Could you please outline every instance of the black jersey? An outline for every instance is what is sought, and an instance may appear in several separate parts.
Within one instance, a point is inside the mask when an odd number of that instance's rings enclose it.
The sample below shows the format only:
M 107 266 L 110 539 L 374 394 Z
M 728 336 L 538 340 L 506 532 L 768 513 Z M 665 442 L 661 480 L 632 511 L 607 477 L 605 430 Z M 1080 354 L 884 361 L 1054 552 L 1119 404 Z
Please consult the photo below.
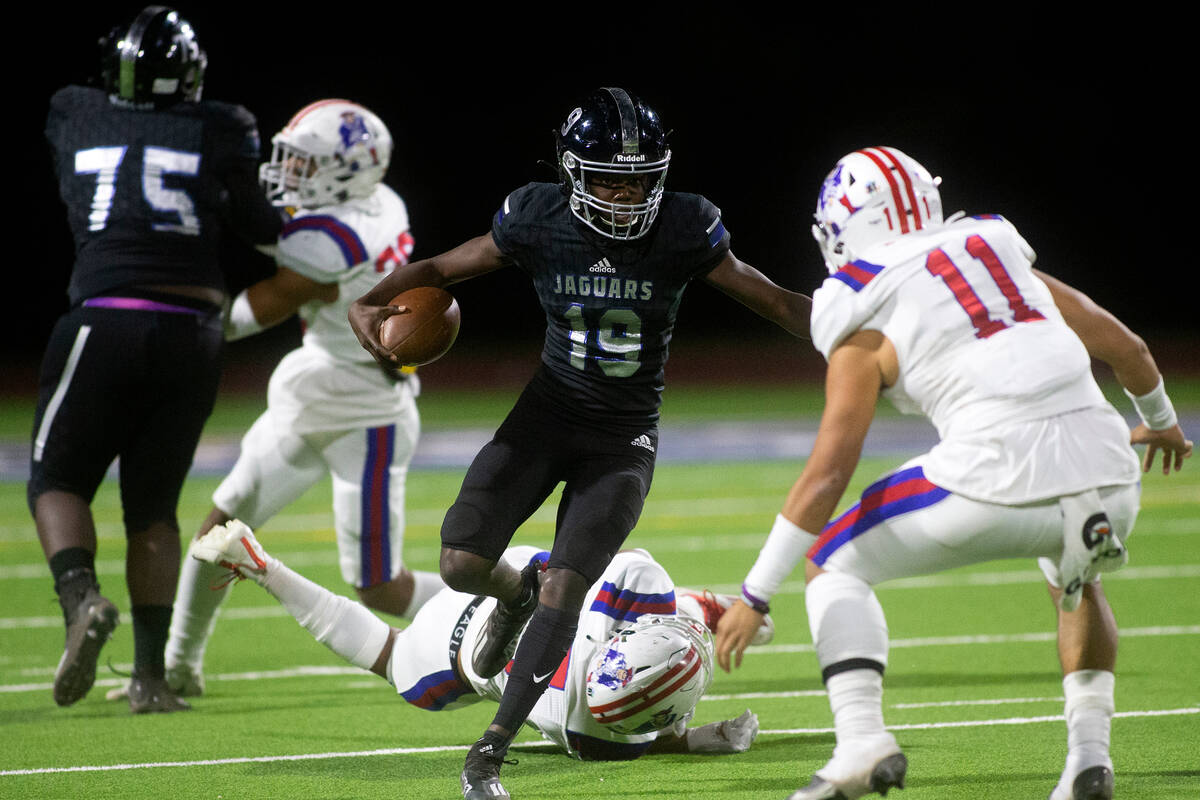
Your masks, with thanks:
M 77 254 L 68 292 L 72 303 L 133 285 L 190 284 L 225 290 L 226 282 L 218 260 L 222 225 L 230 225 L 249 242 L 274 243 L 281 219 L 258 188 L 256 176 L 260 145 L 255 116 L 240 106 L 212 101 L 182 102 L 161 110 L 141 110 L 112 104 L 103 90 L 70 85 L 52 96 L 45 132 L 51 145 L 61 198 L 66 206 Z
M 531 277 L 546 315 L 547 325 L 542 360 L 555 385 L 547 394 L 564 412 L 579 420 L 605 426 L 636 427 L 657 421 L 669 345 L 681 297 L 688 282 L 714 268 L 729 250 L 729 236 L 722 225 L 719 210 L 700 195 L 668 192 L 664 196 L 653 230 L 645 238 L 626 242 L 611 241 L 577 223 L 558 185 L 532 182 L 509 195 L 493 221 L 492 234 L 501 252 Z

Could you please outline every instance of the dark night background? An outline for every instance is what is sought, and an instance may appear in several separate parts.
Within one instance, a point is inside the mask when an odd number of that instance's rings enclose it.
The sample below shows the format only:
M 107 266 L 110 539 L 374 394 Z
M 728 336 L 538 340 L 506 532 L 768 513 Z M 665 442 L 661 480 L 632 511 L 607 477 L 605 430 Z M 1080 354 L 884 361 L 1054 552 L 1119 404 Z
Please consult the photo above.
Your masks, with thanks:
M 312 100 L 339 95 L 368 105 L 388 123 L 396 146 L 387 180 L 408 202 L 418 257 L 434 254 L 488 230 L 491 216 L 509 190 L 552 173 L 538 161 L 553 158 L 553 131 L 579 93 L 599 85 L 626 85 L 656 107 L 673 135 L 668 188 L 702 193 L 722 209 L 736 254 L 787 287 L 810 294 L 826 273 L 808 230 L 819 184 L 840 155 L 867 144 L 897 145 L 942 177 L 945 211 L 997 212 L 1011 219 L 1039 253 L 1038 266 L 1087 292 L 1146 337 L 1163 359 L 1194 367 L 1199 328 L 1191 311 L 1187 233 L 1196 180 L 1180 120 L 1196 91 L 1179 20 L 1129 15 L 1043 18 L 1037 8 L 991 7 L 978 17 L 941 12 L 921 19 L 894 5 L 837 19 L 831 13 L 800 10 L 795 22 L 747 7 L 654 6 L 657 19 L 621 6 L 591 7 L 589 15 L 471 10 L 453 3 L 434 10 L 397 5 L 296 6 L 206 3 L 176 6 L 192 22 L 209 57 L 204 97 L 244 104 L 257 115 L 264 146 L 292 113 Z M 36 59 L 20 77 L 19 149 L 14 150 L 22 205 L 8 213 L 17 240 L 36 243 L 7 268 L 12 306 L 0 332 L 6 392 L 33 391 L 33 370 L 55 316 L 62 311 L 73 246 L 56 193 L 42 128 L 48 97 L 62 84 L 84 81 L 96 68 L 95 40 L 115 22 L 130 19 L 142 5 L 109 3 L 34 21 L 28 30 L 53 30 L 54 57 Z M 532 354 L 540 347 L 542 320 L 532 289 L 517 270 L 505 270 L 455 287 L 465 321 L 453 355 L 513 351 Z M 697 281 L 684 297 L 673 352 L 688 357 L 724 342 L 787 344 L 790 337 Z M 276 352 L 295 343 L 296 327 L 290 325 L 230 351 L 235 365 L 261 357 L 264 377 Z M 820 362 L 806 344 L 796 354 L 796 364 Z M 231 246 L 230 258 L 251 257 Z

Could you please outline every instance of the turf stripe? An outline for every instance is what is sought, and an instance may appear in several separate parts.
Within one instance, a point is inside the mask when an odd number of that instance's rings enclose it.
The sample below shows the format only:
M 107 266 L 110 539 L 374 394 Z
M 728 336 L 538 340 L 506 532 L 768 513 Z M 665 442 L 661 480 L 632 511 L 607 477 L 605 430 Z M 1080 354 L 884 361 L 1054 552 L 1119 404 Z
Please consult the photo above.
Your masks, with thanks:
M 376 750 L 338 752 L 180 761 L 168 761 L 103 765 L 88 765 L 0 770 L 0 777 L 9 776 L 68 773 L 120 771 L 124 770 L 214 766 L 239 764 L 289 762 L 450 752 L 467 750 L 469 745 L 449 745 L 443 746 L 380 749 Z M 1064 721 L 1061 714 L 1048 716 L 888 725 L 889 730 L 921 730 L 1008 725 L 1024 725 Z M 1186 708 L 1116 712 L 1114 719 L 1193 715 L 1200 714 L 1200 706 Z M 798 728 L 760 731 L 759 735 L 829 734 L 834 728 Z M 513 746 L 518 749 L 529 747 L 554 747 L 551 742 L 522 742 Z
M 999 719 L 973 720 L 899 724 L 886 726 L 890 731 L 951 729 L 955 728 L 1027 725 L 1052 722 L 1061 724 L 1065 719 L 1062 714 L 1031 717 L 1018 717 Z M 1195 715 L 1200 714 L 1200 706 L 1171 709 L 1126 711 L 1114 713 L 1114 719 L 1124 719 Z M 835 732 L 831 726 L 827 728 L 807 728 L 760 730 L 759 735 L 827 734 Z

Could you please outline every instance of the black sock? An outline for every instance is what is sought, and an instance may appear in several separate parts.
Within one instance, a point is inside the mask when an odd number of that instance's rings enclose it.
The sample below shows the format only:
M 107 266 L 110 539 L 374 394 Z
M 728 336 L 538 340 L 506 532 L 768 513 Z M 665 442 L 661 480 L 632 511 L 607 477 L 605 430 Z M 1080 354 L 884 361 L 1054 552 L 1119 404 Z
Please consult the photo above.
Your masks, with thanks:
M 493 724 L 509 731 L 508 742 L 512 740 L 547 687 L 573 642 L 578 622 L 579 609 L 561 610 L 539 605 L 520 640 L 514 659 L 513 666 Z M 534 675 L 541 679 L 535 684 Z
M 56 592 L 58 591 L 62 577 L 73 570 L 86 569 L 94 574 L 95 564 L 95 554 L 83 547 L 69 547 L 57 552 L 48 559 L 48 564 L 55 583 Z
M 139 677 L 161 679 L 165 677 L 164 650 L 168 638 L 172 612 L 172 606 L 144 605 L 132 606 L 133 629 L 135 650 L 134 663 L 134 674 Z
M 94 554 L 83 548 L 73 547 L 62 550 L 50 557 L 49 565 L 54 581 L 54 587 L 63 611 L 65 624 L 70 625 L 78 607 L 90 591 L 99 589 L 94 569 Z

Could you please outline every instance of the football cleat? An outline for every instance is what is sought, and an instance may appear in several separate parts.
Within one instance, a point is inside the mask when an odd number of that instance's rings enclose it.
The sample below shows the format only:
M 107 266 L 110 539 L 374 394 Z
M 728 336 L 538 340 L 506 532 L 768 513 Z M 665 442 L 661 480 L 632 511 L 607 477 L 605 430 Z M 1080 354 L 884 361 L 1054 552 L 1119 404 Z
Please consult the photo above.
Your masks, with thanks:
M 64 650 L 56 670 L 53 685 L 53 697 L 59 706 L 71 705 L 86 695 L 94 684 L 96 667 L 100 650 L 110 637 L 119 620 L 119 611 L 108 599 L 100 595 L 96 587 L 89 587 L 84 593 L 81 599 L 68 617 Z
M 191 706 L 170 689 L 165 678 L 140 677 L 135 674 L 128 686 L 128 699 L 131 712 L 135 714 L 154 713 L 165 713 L 190 710 Z
M 710 631 L 716 632 L 718 622 L 725 612 L 738 599 L 735 595 L 715 594 L 708 590 L 701 591 L 678 588 L 676 593 L 679 612 L 686 614 L 703 622 Z M 768 613 L 751 640 L 750 645 L 761 645 L 769 643 L 774 637 L 774 622 Z
M 184 664 L 166 667 L 166 680 L 168 688 L 176 697 L 190 697 L 203 695 L 205 688 L 205 680 L 202 672 Z M 128 700 L 130 692 L 130 684 L 127 682 L 121 686 L 110 690 L 106 694 L 106 699 L 111 701 Z
M 907 770 L 907 760 L 890 733 L 869 744 L 850 747 L 838 746 L 832 759 L 814 775 L 809 784 L 788 795 L 787 800 L 853 800 L 873 792 L 885 796 L 892 787 L 903 789 Z M 862 768 L 864 764 L 870 765 L 869 769 Z
M 192 558 L 224 567 L 232 571 L 227 581 L 265 574 L 267 567 L 266 554 L 248 526 L 238 520 L 231 520 L 223 525 L 215 526 L 190 544 L 189 553 Z
M 521 570 L 522 594 L 528 592 L 527 599 L 514 608 L 498 601 L 479 634 L 472 656 L 472 669 L 480 678 L 487 679 L 499 673 L 511 659 L 515 653 L 520 632 L 536 610 L 539 596 L 539 575 L 545 565 L 540 561 L 533 561 Z
M 1106 766 L 1098 765 L 1080 771 L 1072 782 L 1070 794 L 1063 789 L 1061 784 L 1052 791 L 1049 800 L 1112 800 L 1114 789 L 1114 776 L 1112 770 Z
M 503 755 L 498 755 L 493 752 L 493 745 L 481 739 L 470 748 L 460 778 L 460 782 L 464 800 L 511 800 L 511 796 L 498 780 L 499 769 L 504 762 Z
M 166 677 L 167 685 L 173 693 L 180 697 L 202 696 L 206 687 L 203 672 L 186 664 L 179 664 L 166 667 Z

